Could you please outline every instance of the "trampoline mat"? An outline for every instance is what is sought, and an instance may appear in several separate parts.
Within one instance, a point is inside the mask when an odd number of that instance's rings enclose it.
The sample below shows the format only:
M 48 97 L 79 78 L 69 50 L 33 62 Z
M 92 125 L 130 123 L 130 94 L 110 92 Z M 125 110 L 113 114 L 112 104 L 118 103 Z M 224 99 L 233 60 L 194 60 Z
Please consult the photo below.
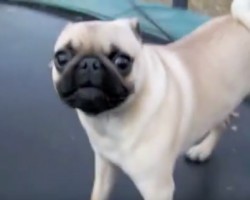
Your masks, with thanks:
M 51 74 L 48 64 L 51 58 L 53 46 L 57 36 L 67 21 L 63 18 L 20 7 L 0 4 L 0 92 L 0 195 L 0 200 L 85 200 L 89 199 L 93 182 L 93 169 L 94 165 L 93 154 L 85 134 L 80 125 L 75 113 L 60 102 L 54 91 L 51 79 Z M 250 114 L 248 105 L 244 104 L 238 108 L 241 116 L 236 122 L 239 128 L 237 132 L 228 131 L 222 139 L 210 162 L 202 165 L 187 164 L 182 156 L 178 161 L 175 173 L 176 189 L 175 200 L 250 200 L 250 158 L 249 154 L 250 146 L 249 122 Z M 142 199 L 132 183 L 124 174 L 120 173 L 111 200 L 135 200 Z

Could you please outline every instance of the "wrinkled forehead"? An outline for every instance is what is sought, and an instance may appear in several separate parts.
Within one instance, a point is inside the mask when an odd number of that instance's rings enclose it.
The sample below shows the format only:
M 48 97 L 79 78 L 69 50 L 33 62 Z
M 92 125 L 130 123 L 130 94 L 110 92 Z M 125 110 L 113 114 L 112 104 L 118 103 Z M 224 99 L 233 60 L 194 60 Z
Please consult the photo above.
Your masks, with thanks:
M 117 48 L 131 55 L 131 56 L 135 56 L 139 49 L 140 44 L 128 22 L 120 20 L 121 21 L 115 20 L 117 21 L 105 21 L 107 22 L 99 21 L 81 22 L 68 24 L 63 30 L 59 36 L 55 45 L 54 52 L 64 48 L 68 45 L 70 45 L 75 49 L 85 54 L 90 54 L 96 52 L 101 52 L 106 53 L 110 52 L 111 48 L 115 46 Z

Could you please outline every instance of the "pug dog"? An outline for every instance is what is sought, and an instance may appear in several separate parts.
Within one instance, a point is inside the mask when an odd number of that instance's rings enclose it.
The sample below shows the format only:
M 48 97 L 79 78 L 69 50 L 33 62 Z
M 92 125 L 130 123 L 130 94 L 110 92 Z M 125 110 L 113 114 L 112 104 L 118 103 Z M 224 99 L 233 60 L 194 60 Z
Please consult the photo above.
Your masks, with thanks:
M 116 166 L 129 176 L 142 196 L 146 200 L 172 200 L 175 189 L 173 174 L 176 160 L 183 152 L 187 151 L 187 157 L 193 161 L 204 161 L 209 158 L 225 128 L 228 117 L 250 92 L 250 21 L 250 7 L 242 6 L 242 0 L 236 0 L 232 4 L 231 14 L 215 18 L 206 23 L 185 37 L 171 44 L 165 45 L 146 44 L 142 42 L 138 19 L 118 19 L 110 21 L 94 21 L 70 23 L 62 30 L 55 44 L 52 71 L 52 76 L 55 89 L 61 100 L 71 108 L 75 110 L 87 134 L 95 155 L 95 177 L 91 200 L 107 200 L 115 182 Z M 192 146 L 199 138 L 204 138 L 201 142 Z M 243 0 L 249 4 L 250 0 Z

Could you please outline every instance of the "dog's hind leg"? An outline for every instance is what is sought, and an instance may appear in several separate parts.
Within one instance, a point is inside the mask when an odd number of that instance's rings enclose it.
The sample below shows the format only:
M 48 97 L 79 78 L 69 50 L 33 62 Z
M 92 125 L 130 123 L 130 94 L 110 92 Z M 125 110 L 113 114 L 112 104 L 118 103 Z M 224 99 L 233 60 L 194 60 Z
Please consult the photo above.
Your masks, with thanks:
M 211 155 L 221 136 L 225 129 L 229 126 L 232 119 L 233 118 L 237 118 L 238 116 L 238 114 L 237 113 L 233 113 L 222 123 L 221 123 L 218 125 L 208 133 L 208 134 L 200 143 L 193 146 L 187 151 L 186 156 L 189 161 L 196 162 L 203 162 L 207 160 L 208 160 Z
M 221 128 L 215 127 L 217 128 L 212 129 L 204 139 L 199 143 L 193 146 L 187 151 L 186 156 L 189 161 L 196 162 L 203 162 L 207 160 L 208 160 L 213 151 L 221 136 L 222 132 Z

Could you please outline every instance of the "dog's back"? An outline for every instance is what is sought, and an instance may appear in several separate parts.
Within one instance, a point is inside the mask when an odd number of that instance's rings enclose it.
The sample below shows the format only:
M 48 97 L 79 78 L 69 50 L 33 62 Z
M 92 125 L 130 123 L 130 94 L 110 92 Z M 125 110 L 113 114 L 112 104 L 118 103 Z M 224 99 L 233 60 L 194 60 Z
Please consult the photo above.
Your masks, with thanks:
M 250 91 L 250 28 L 250 19 L 248 25 L 248 15 L 250 17 L 250 6 L 241 8 L 241 0 L 237 0 L 233 2 L 231 15 L 224 16 L 213 19 L 202 26 L 186 37 L 170 45 L 165 46 L 167 49 L 176 53 L 183 64 L 188 70 L 192 79 L 195 91 L 196 107 L 193 134 L 196 136 L 205 133 L 222 121 L 237 107 L 242 100 Z M 250 0 L 242 0 L 246 2 L 250 5 Z M 212 102 L 213 106 L 207 106 L 211 104 Z

